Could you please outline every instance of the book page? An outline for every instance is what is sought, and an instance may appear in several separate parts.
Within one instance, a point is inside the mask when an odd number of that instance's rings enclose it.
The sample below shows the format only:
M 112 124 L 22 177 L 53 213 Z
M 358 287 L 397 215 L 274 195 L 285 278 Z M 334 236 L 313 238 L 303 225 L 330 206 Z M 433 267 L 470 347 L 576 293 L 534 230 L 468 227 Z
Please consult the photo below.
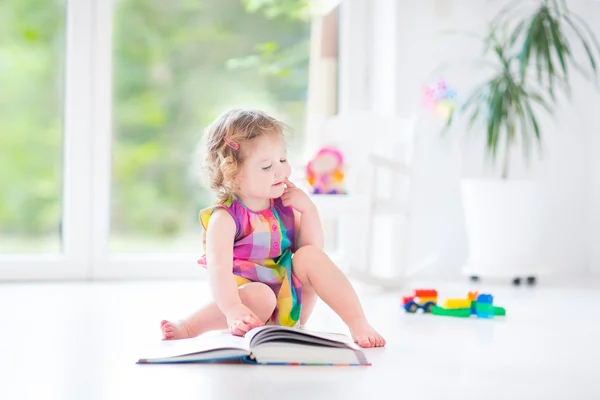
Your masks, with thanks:
M 312 331 L 304 329 L 286 327 L 282 326 L 264 326 L 250 330 L 246 336 L 247 342 L 253 344 L 250 347 L 260 343 L 263 343 L 283 338 L 288 338 L 306 342 L 307 344 L 312 342 L 324 344 L 327 343 L 318 339 L 323 339 L 326 341 L 332 341 L 338 343 L 342 343 L 349 347 L 355 347 L 355 345 L 350 337 L 346 335 L 338 333 Z
M 249 350 L 244 339 L 244 338 L 231 335 L 225 331 L 215 331 L 206 333 L 194 338 L 175 340 L 169 340 L 163 341 L 154 346 L 146 351 L 143 358 L 148 359 L 174 357 L 191 354 L 214 351 L 221 349 L 240 349 L 249 354 Z

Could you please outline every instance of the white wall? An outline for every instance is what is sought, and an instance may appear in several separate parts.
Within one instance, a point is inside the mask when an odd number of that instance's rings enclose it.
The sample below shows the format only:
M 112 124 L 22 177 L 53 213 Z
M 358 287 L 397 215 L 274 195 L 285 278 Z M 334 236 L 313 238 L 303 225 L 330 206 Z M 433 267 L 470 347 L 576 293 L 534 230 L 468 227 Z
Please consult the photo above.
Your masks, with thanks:
M 591 240 L 588 242 L 589 248 L 591 269 L 596 274 L 600 275 L 600 155 L 600 123 L 596 117 L 593 134 L 590 139 L 590 144 L 588 152 L 588 157 L 590 168 L 589 183 L 590 187 L 589 206 L 591 212 L 589 226 L 590 224 L 590 236 Z M 596 102 L 596 114 L 600 109 L 600 105 Z
M 588 228 L 590 240 L 588 241 L 589 261 L 591 267 L 591 271 L 595 274 L 600 275 L 600 99 L 595 90 L 587 85 L 587 90 L 591 99 L 587 105 L 587 109 L 586 120 L 589 127 L 589 134 L 587 150 L 588 172 L 588 202 L 587 207 L 589 211 Z M 596 35 L 600 37 L 600 2 L 596 1 L 588 1 L 588 14 L 596 23 L 592 25 Z
M 443 62 L 474 57 L 478 43 L 465 37 L 442 35 L 438 31 L 458 29 L 485 32 L 486 22 L 506 2 L 473 0 L 430 0 L 410 1 L 370 0 L 372 10 L 364 16 L 371 21 L 371 31 L 364 35 L 378 40 L 370 49 L 375 62 L 369 65 L 370 109 L 395 109 L 401 115 L 419 114 L 418 140 L 415 151 L 414 207 L 411 231 L 412 260 L 431 254 L 438 255 L 438 261 L 425 273 L 440 276 L 457 276 L 467 256 L 467 247 L 459 185 L 460 176 L 479 176 L 486 172 L 482 158 L 482 145 L 475 140 L 461 142 L 456 135 L 446 138 L 439 137 L 440 121 L 430 117 L 421 106 L 421 87 L 435 81 L 436 75 L 431 73 Z M 581 273 L 591 270 L 600 273 L 600 156 L 600 96 L 579 78 L 574 77 L 575 94 L 572 101 L 561 104 L 554 119 L 541 116 L 545 147 L 543 157 L 529 168 L 522 166 L 517 154 L 513 163 L 512 176 L 538 178 L 548 191 L 550 206 L 545 239 L 547 265 L 558 272 Z M 465 67 L 451 69 L 442 76 L 459 88 L 471 86 L 478 75 Z M 571 0 L 572 8 L 589 21 L 600 21 L 600 2 L 588 0 Z M 389 18 L 373 20 L 385 12 L 395 12 L 395 26 L 390 26 Z M 392 69 L 389 64 L 381 66 L 380 62 L 395 62 Z M 358 6 L 362 0 L 346 0 Z M 387 47 L 391 52 L 380 55 Z M 388 78 L 389 85 L 382 84 Z M 392 32 L 395 36 L 385 38 Z

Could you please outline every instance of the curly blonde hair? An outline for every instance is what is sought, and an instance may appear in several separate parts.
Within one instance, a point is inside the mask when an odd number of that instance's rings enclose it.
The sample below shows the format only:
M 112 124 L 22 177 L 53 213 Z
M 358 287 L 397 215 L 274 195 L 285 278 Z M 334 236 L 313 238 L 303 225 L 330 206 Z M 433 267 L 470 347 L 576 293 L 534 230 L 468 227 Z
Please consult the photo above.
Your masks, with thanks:
M 258 137 L 268 134 L 283 134 L 286 126 L 281 122 L 262 111 L 253 109 L 232 109 L 219 116 L 207 129 L 206 138 L 204 165 L 207 175 L 207 183 L 216 194 L 219 201 L 223 201 L 231 197 L 236 189 L 236 177 L 243 164 L 243 152 L 244 144 Z

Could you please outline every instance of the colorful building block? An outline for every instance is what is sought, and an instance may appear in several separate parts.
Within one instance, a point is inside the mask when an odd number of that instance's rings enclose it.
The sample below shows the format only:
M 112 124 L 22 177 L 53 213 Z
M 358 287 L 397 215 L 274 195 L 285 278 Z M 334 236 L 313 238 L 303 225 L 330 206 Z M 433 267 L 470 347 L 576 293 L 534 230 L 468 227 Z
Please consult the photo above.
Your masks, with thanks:
M 476 301 L 481 304 L 492 304 L 493 302 L 493 296 L 490 294 L 481 294 L 478 296 Z
M 431 309 L 431 313 L 434 315 L 460 317 L 468 317 L 475 314 L 478 318 L 492 318 L 496 316 L 506 316 L 506 311 L 504 308 L 495 306 L 493 304 L 493 296 L 490 294 L 478 294 L 478 292 L 469 292 L 466 299 L 447 299 L 444 303 L 444 308 L 437 306 Z
M 444 308 L 447 309 L 459 309 L 470 308 L 471 306 L 472 301 L 469 299 L 463 299 L 455 298 L 453 299 L 446 299 L 444 302 Z
M 502 307 L 493 306 L 493 296 L 487 293 L 481 294 L 477 292 L 468 292 L 467 298 L 452 298 L 444 300 L 444 307 L 438 306 L 438 291 L 431 289 L 416 289 L 413 296 L 403 296 L 403 308 L 410 313 L 415 313 L 420 309 L 426 313 L 430 313 L 434 315 L 458 317 L 466 318 L 474 315 L 480 318 L 492 318 L 496 316 L 506 316 L 506 310 Z
M 475 309 L 474 312 L 475 315 L 480 318 L 494 318 L 493 301 L 493 296 L 489 294 L 482 294 L 477 297 L 477 301 L 473 304 Z
M 451 309 L 434 306 L 431 311 L 431 314 L 435 315 L 444 316 L 458 317 L 467 318 L 471 316 L 471 312 L 470 308 L 465 308 Z
M 413 296 L 403 296 L 403 306 L 405 310 L 410 313 L 414 313 L 421 309 L 424 313 L 429 313 L 433 307 L 437 305 L 438 294 L 436 290 L 430 289 L 416 289 Z

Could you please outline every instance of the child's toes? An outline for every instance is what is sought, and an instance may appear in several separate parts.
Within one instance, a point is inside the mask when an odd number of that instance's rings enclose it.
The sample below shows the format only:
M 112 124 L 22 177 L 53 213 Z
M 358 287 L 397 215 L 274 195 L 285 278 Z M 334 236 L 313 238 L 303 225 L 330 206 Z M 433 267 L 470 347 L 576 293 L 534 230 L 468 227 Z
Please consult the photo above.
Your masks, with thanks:
M 377 345 L 377 340 L 376 336 L 369 336 L 369 340 L 371 347 L 376 347 Z
M 378 345 L 378 340 L 377 336 L 370 336 L 369 338 L 370 344 L 371 342 L 372 347 L 377 347 Z
M 174 328 L 172 324 L 167 321 L 161 321 L 161 330 L 163 334 L 163 338 L 165 339 L 169 339 L 173 338 L 174 334 Z
M 171 330 L 169 331 L 165 331 L 164 330 L 163 335 L 165 339 L 170 339 L 174 337 L 175 336 L 173 331 Z

